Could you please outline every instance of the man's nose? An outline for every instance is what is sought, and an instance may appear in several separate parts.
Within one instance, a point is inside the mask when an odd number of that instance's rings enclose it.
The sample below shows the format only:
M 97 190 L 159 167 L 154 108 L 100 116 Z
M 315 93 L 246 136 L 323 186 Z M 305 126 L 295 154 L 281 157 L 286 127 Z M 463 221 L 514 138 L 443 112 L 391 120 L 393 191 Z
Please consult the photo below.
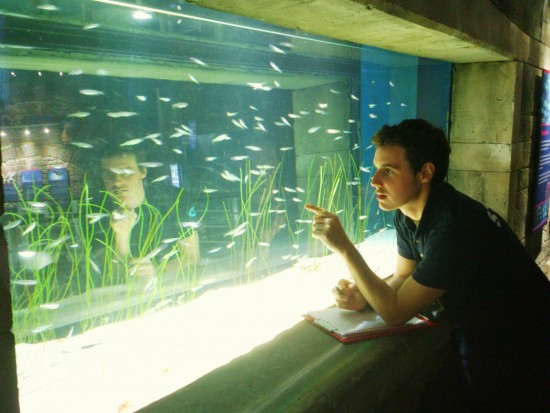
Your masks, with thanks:
M 375 172 L 371 178 L 370 183 L 370 185 L 376 188 L 378 188 L 382 185 L 381 184 L 378 178 L 378 172 L 379 171 Z

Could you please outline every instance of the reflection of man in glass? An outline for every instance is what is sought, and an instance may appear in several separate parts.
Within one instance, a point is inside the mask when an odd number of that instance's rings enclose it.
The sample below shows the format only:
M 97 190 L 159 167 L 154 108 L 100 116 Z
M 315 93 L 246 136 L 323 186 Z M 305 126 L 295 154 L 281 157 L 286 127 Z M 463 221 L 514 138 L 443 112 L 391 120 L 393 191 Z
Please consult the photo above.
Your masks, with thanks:
M 147 169 L 139 164 L 137 154 L 129 149 L 118 147 L 104 152 L 100 159 L 101 175 L 104 187 L 110 199 L 106 206 L 110 212 L 110 229 L 112 233 L 111 251 L 117 259 L 130 268 L 130 276 L 135 275 L 146 280 L 151 280 L 160 267 L 165 271 L 181 271 L 189 265 L 195 265 L 199 258 L 198 235 L 190 228 L 183 228 L 173 205 L 178 199 L 177 195 L 172 199 L 166 199 L 170 204 L 167 209 L 171 210 L 170 214 L 159 212 L 163 205 L 153 206 L 147 202 L 143 181 L 147 174 Z M 173 256 L 179 259 L 168 259 Z

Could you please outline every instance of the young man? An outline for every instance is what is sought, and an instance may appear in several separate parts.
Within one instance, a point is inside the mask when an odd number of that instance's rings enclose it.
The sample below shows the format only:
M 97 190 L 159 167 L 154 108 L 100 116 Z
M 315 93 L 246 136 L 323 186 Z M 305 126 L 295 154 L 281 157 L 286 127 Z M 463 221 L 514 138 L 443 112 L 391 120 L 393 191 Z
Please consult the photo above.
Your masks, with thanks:
M 100 165 L 103 184 L 109 198 L 106 206 L 110 214 L 109 230 L 113 234 L 109 239 L 110 250 L 117 261 L 122 261 L 129 270 L 131 277 L 135 275 L 145 281 L 150 281 L 156 273 L 159 266 L 155 262 L 162 264 L 163 260 L 159 258 L 176 242 L 179 260 L 167 260 L 163 267 L 165 271 L 180 271 L 190 264 L 195 265 L 199 258 L 198 234 L 190 228 L 183 228 L 175 216 L 175 211 L 161 213 L 158 206 L 154 206 L 148 203 L 143 182 L 147 175 L 147 169 L 139 164 L 137 153 L 126 148 L 114 147 L 100 155 Z M 176 199 L 164 199 L 171 204 L 163 206 L 166 211 L 170 210 Z
M 450 150 L 443 131 L 420 119 L 411 119 L 394 126 L 385 126 L 371 139 L 376 148 L 374 159 L 375 172 L 370 183 L 375 189 L 380 208 L 387 211 L 395 210 L 395 226 L 397 233 L 398 255 L 394 275 L 386 282 L 374 274 L 345 233 L 336 215 L 314 205 L 305 205 L 313 214 L 313 237 L 319 239 L 334 252 L 341 255 L 354 281 L 341 280 L 335 292 L 337 306 L 358 311 L 368 304 L 389 324 L 402 324 L 439 298 L 457 327 L 455 349 L 461 356 L 470 387 L 473 411 L 541 411 L 548 407 L 550 388 L 550 283 L 504 220 L 491 210 L 456 190 L 444 181 L 448 169 Z

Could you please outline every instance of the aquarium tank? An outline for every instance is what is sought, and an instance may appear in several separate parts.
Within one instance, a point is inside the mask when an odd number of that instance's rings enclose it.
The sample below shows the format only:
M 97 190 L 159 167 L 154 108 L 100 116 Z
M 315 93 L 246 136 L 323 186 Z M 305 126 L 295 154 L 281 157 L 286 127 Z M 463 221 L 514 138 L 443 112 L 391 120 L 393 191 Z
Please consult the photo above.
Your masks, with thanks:
M 379 210 L 370 182 L 374 149 L 369 139 L 381 126 L 421 116 L 447 131 L 451 68 L 449 63 L 410 56 L 269 25 L 258 21 L 196 7 L 182 0 L 120 2 L 105 0 L 4 0 L 0 5 L 0 129 L 4 207 L 1 223 L 8 243 L 11 292 L 21 408 L 22 412 L 97 411 L 134 411 L 188 383 L 293 325 L 309 307 L 293 310 L 291 321 L 279 321 L 279 313 L 269 311 L 294 301 L 307 305 L 331 305 L 330 287 L 335 280 L 346 275 L 344 267 L 329 263 L 330 252 L 311 236 L 311 215 L 303 206 L 310 202 L 336 212 L 354 243 L 371 242 L 371 247 L 393 245 L 392 214 Z M 251 313 L 268 320 L 277 329 L 243 346 L 243 335 L 230 339 L 198 339 L 223 324 L 232 327 Z M 324 301 L 308 301 L 303 298 L 321 296 Z M 234 351 L 222 357 L 220 347 Z M 321 286 L 323 293 L 314 292 L 311 285 Z

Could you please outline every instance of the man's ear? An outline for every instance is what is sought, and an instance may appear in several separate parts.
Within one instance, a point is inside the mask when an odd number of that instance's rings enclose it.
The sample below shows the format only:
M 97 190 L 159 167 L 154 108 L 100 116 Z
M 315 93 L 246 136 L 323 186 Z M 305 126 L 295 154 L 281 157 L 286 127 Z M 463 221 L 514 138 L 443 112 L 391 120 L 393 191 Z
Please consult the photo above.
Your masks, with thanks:
M 140 171 L 141 179 L 144 179 L 146 177 L 147 173 L 147 168 L 143 167 L 139 169 L 141 170 Z
M 433 179 L 435 172 L 435 166 L 432 162 L 428 162 L 424 164 L 419 172 L 421 181 L 421 183 L 429 183 Z

